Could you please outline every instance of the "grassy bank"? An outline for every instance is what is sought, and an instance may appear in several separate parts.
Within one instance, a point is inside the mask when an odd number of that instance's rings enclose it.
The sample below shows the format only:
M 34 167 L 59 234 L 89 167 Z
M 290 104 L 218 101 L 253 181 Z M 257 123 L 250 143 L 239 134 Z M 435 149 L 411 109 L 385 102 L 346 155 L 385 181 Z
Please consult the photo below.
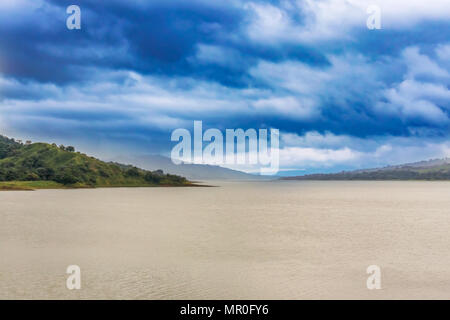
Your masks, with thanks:
M 16 190 L 31 191 L 37 189 L 56 189 L 65 188 L 65 186 L 59 183 L 51 181 L 9 181 L 5 182 L 4 181 L 0 182 L 0 191 L 11 191 Z
M 0 181 L 0 191 L 31 191 L 39 189 L 66 189 L 89 188 L 109 188 L 132 187 L 154 187 L 175 186 L 170 184 L 165 185 L 163 184 L 152 184 L 136 182 L 130 182 L 122 184 L 99 184 L 94 187 L 89 185 L 79 183 L 70 185 L 66 185 L 52 181 Z M 187 186 L 201 186 L 196 184 L 188 183 L 183 184 L 175 185 L 180 187 Z

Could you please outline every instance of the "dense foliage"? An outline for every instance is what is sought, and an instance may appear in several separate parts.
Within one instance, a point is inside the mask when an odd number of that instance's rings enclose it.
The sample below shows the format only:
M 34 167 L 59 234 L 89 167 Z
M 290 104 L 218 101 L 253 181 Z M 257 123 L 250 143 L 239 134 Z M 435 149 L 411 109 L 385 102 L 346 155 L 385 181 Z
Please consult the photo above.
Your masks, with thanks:
M 302 176 L 282 178 L 285 180 L 450 180 L 450 164 L 442 165 L 430 168 L 410 167 L 405 167 L 393 169 L 375 170 L 336 173 L 332 174 L 314 174 Z
M 166 174 L 159 170 L 154 172 L 143 170 L 136 167 L 104 162 L 75 151 L 74 147 L 57 146 L 44 143 L 23 144 L 0 135 L 0 181 L 54 181 L 65 185 L 84 186 L 135 186 L 158 185 L 182 185 L 190 183 L 185 178 L 178 176 Z

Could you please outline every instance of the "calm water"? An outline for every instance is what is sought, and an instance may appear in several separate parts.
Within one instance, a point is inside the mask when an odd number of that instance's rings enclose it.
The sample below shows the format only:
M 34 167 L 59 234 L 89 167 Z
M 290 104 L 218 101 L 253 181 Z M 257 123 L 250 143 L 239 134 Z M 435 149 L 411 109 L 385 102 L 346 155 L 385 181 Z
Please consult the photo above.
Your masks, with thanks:
M 0 299 L 19 298 L 62 299 L 96 298 L 109 299 L 262 299 L 359 298 L 450 298 L 450 183 L 441 182 L 287 182 L 219 183 L 220 188 L 160 188 L 69 190 L 46 190 L 31 192 L 0 192 Z M 382 290 L 366 289 L 366 267 L 373 264 L 380 265 L 382 272 Z M 82 289 L 70 291 L 66 288 L 66 267 L 73 264 L 81 266 Z

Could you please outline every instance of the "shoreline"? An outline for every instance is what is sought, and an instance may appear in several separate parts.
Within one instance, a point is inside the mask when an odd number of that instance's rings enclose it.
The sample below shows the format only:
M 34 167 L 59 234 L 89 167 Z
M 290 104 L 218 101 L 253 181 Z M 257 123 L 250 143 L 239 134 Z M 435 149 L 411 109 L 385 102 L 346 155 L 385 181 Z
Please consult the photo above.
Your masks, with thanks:
M 65 185 L 51 181 L 0 181 L 0 191 L 25 191 L 48 190 L 63 190 L 86 189 L 116 188 L 153 188 L 162 187 L 166 188 L 175 187 L 214 187 L 216 186 L 197 184 L 199 182 L 176 185 L 167 184 L 155 185 L 110 185 L 112 186 L 104 185 L 97 186 L 77 185 Z

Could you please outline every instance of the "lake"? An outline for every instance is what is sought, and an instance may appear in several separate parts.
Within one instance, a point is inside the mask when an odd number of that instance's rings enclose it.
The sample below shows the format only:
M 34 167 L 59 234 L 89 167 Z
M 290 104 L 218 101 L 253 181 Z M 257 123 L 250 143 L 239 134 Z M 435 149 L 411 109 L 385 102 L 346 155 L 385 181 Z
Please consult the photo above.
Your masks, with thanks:
M 278 181 L 274 182 L 215 182 L 216 188 L 127 188 L 60 190 L 42 190 L 31 192 L 0 192 L 0 299 L 315 299 L 355 299 L 450 298 L 450 182 L 434 182 Z M 81 290 L 67 290 L 66 285 L 66 267 L 77 264 L 81 269 Z M 381 290 L 368 290 L 366 268 L 375 264 L 381 268 Z

